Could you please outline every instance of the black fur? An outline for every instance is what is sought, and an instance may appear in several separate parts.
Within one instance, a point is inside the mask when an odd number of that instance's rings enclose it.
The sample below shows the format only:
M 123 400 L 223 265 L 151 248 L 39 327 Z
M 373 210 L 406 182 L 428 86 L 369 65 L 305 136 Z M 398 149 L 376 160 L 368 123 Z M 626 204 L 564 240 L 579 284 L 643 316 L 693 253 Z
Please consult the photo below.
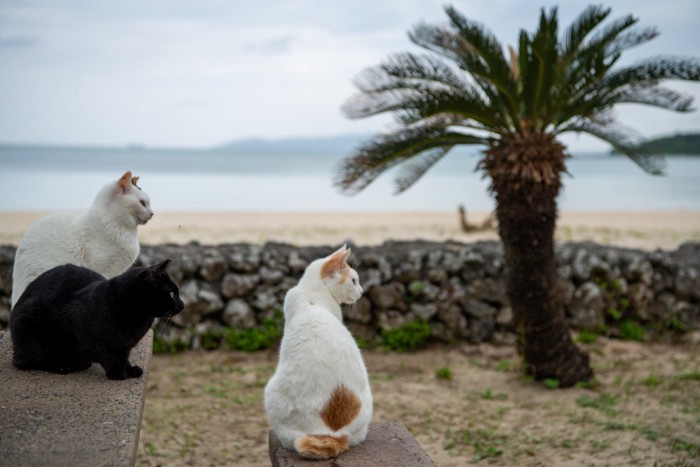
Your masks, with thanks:
M 58 266 L 42 274 L 27 287 L 10 314 L 10 326 L 14 352 L 13 363 L 20 370 L 41 370 L 63 374 L 88 369 L 94 361 L 101 364 L 109 379 L 123 379 L 142 376 L 143 370 L 137 366 L 132 366 L 128 359 L 131 350 L 147 332 L 156 317 L 168 317 L 179 313 L 184 307 L 178 288 L 165 271 L 170 259 L 148 268 L 133 268 L 110 280 L 91 270 L 73 265 Z

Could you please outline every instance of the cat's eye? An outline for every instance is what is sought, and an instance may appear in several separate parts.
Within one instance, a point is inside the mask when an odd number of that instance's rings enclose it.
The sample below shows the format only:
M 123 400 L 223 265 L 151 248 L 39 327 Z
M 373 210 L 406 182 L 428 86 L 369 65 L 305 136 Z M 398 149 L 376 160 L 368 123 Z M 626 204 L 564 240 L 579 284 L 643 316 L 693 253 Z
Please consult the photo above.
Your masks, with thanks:
M 357 285 L 357 281 L 354 277 L 352 280 L 353 285 Z
M 174 299 L 175 293 L 171 291 L 169 294 L 171 299 Z
M 140 200 L 140 204 L 144 207 L 146 207 L 146 202 L 144 200 Z

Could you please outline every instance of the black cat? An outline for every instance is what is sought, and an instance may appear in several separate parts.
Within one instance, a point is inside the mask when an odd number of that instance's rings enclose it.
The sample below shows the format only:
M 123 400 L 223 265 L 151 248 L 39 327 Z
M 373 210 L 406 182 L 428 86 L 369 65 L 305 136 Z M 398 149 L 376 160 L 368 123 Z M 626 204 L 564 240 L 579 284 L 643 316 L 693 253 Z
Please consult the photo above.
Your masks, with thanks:
M 29 284 L 10 314 L 10 326 L 14 352 L 13 363 L 20 370 L 41 370 L 57 373 L 77 372 L 89 368 L 93 362 L 101 363 L 109 379 L 123 379 L 142 376 L 141 367 L 131 365 L 128 359 L 131 350 L 147 332 L 156 317 L 168 317 L 179 313 L 184 307 L 178 288 L 165 271 L 171 260 L 167 260 L 155 266 L 133 268 L 109 280 L 89 269 L 73 265 L 58 266 L 42 274 Z

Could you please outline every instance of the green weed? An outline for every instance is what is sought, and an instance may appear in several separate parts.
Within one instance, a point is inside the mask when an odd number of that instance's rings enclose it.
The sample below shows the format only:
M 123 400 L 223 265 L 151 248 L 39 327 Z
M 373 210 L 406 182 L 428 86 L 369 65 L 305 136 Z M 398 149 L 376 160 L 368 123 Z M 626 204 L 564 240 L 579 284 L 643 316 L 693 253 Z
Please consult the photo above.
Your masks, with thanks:
M 499 457 L 503 454 L 503 449 L 506 444 L 508 438 L 504 435 L 500 435 L 493 431 L 480 429 L 472 431 L 463 430 L 453 433 L 449 429 L 447 433 L 448 440 L 443 449 L 448 450 L 456 448 L 461 451 L 470 446 L 474 455 L 473 460 L 478 462 L 484 459 L 491 459 Z
M 694 370 L 685 373 L 679 376 L 680 381 L 681 380 L 688 381 L 700 381 L 700 371 Z
M 506 372 L 512 370 L 515 366 L 515 365 L 512 360 L 508 359 L 502 359 L 497 363 L 496 368 L 497 371 L 501 371 Z
M 650 375 L 640 380 L 641 385 L 642 384 L 648 386 L 657 386 L 661 384 L 661 379 L 662 378 L 657 375 Z
M 542 382 L 547 388 L 551 389 L 555 389 L 559 387 L 561 382 L 557 379 L 553 378 L 546 378 L 542 380 Z
M 155 446 L 152 442 L 146 442 L 144 445 L 144 453 L 148 456 L 158 456 L 159 454 Z
M 486 389 L 484 392 L 479 394 L 482 399 L 487 400 L 505 400 L 508 398 L 507 394 L 503 393 L 495 393 L 490 389 Z
M 408 286 L 408 290 L 411 295 L 417 296 L 421 294 L 425 289 L 425 283 L 421 281 L 417 280 L 413 280 Z
M 598 338 L 599 337 L 597 333 L 590 331 L 589 331 L 583 330 L 585 331 L 581 331 L 575 339 L 575 340 L 580 343 L 588 344 L 596 342 Z
M 188 340 L 180 339 L 176 339 L 171 342 L 166 341 L 166 340 L 159 336 L 154 336 L 153 342 L 153 346 L 152 350 L 153 354 L 176 353 L 185 351 L 191 348 L 190 342 Z
M 391 330 L 384 330 L 382 333 L 383 343 L 385 347 L 399 352 L 403 352 L 407 350 L 416 350 L 425 344 L 431 335 L 431 329 L 430 324 L 422 320 L 415 320 Z
M 239 350 L 251 352 L 271 347 L 275 345 L 281 337 L 283 325 L 283 316 L 281 310 L 276 310 L 274 316 L 266 319 L 261 327 L 256 327 L 249 329 L 235 329 L 231 328 L 226 330 L 225 337 L 227 347 L 232 350 Z
M 620 397 L 606 394 L 601 394 L 597 397 L 593 398 L 586 396 L 582 396 L 576 399 L 576 403 L 579 407 L 588 408 L 593 408 L 602 411 L 611 416 L 615 413 L 613 409 Z
M 632 340 L 642 342 L 646 341 L 646 333 L 644 329 L 636 323 L 629 319 L 623 321 L 620 325 L 620 337 L 625 340 Z
M 435 375 L 437 379 L 448 380 L 452 380 L 453 375 L 451 369 L 448 367 L 442 367 L 444 368 L 440 368 L 435 371 Z
M 201 341 L 202 347 L 207 350 L 213 350 L 217 349 L 221 346 L 221 342 L 224 335 L 223 331 L 206 330 L 200 337 Z
M 622 317 L 622 315 L 623 315 L 621 311 L 614 307 L 609 307 L 606 311 L 609 316 L 615 321 L 619 321 Z

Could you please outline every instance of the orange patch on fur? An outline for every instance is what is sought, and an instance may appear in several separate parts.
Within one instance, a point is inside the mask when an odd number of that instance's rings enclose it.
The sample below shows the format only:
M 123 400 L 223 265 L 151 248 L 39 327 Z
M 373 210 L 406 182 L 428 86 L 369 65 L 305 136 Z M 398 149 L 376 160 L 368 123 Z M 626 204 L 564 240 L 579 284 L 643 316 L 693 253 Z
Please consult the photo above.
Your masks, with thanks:
M 313 459 L 327 459 L 332 457 L 336 457 L 349 449 L 349 440 L 347 435 L 336 437 L 328 435 L 307 435 L 300 439 L 296 444 L 297 452 L 303 457 Z
M 128 171 L 122 175 L 118 181 L 117 184 L 122 193 L 126 193 L 128 189 L 131 182 L 132 175 L 131 171 Z
M 361 403 L 358 397 L 350 390 L 343 386 L 339 386 L 334 391 L 320 414 L 322 419 L 331 430 L 337 431 L 351 423 L 357 416 L 361 407 Z
M 321 277 L 325 279 L 333 276 L 336 272 L 340 272 L 343 268 L 347 268 L 347 264 L 346 262 L 352 250 L 348 249 L 343 251 L 339 251 L 333 254 L 323 265 L 321 269 Z

